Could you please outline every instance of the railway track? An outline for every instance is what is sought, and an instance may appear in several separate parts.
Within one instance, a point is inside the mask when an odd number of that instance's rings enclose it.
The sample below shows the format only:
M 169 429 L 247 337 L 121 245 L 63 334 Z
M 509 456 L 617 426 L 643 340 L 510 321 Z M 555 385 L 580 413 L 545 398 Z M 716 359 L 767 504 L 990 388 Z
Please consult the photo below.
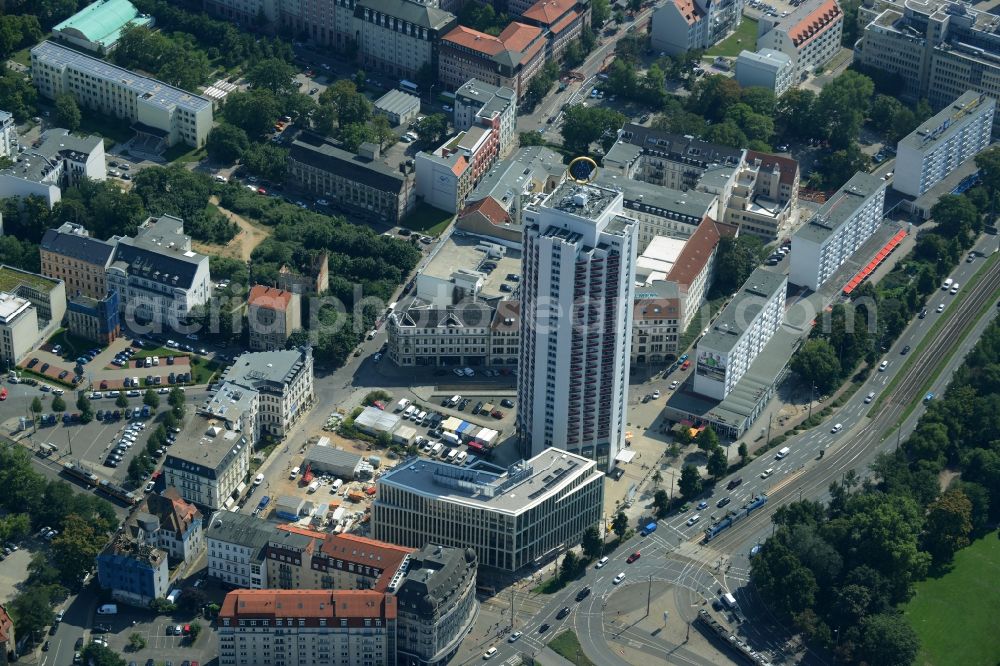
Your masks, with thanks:
M 849 470 L 855 468 L 860 458 L 869 451 L 871 446 L 877 446 L 913 401 L 922 397 L 920 393 L 930 373 L 939 362 L 958 345 L 965 330 L 986 303 L 993 300 L 1000 289 L 1000 260 L 990 266 L 974 288 L 974 292 L 964 299 L 926 346 L 918 359 L 907 367 L 905 375 L 883 402 L 880 411 L 847 443 L 830 449 L 820 466 L 805 469 L 776 489 L 769 492 L 769 501 L 762 509 L 713 539 L 707 546 L 725 554 L 743 544 L 746 535 L 757 531 L 770 520 L 772 513 L 802 496 L 813 497 L 827 488 L 831 482 Z M 801 483 L 793 482 L 800 477 L 805 477 Z

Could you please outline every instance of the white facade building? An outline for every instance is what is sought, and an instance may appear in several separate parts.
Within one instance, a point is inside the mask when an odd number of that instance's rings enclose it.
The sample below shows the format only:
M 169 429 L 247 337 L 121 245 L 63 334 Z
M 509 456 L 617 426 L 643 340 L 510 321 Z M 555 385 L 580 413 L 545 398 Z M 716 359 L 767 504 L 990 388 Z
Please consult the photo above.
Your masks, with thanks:
M 80 106 L 114 117 L 132 122 L 137 130 L 152 136 L 157 136 L 168 146 L 181 142 L 197 147 L 203 146 L 212 127 L 213 117 L 213 106 L 210 100 L 59 45 L 48 40 L 31 49 L 32 79 L 40 94 L 51 100 L 62 94 L 71 94 Z
M 912 196 L 921 196 L 957 168 L 989 146 L 997 100 L 973 91 L 968 91 L 898 142 L 893 188 L 899 192 Z
M 772 49 L 764 48 L 755 52 L 744 50 L 740 53 L 736 61 L 735 72 L 736 79 L 741 87 L 763 87 L 773 91 L 776 97 L 783 95 L 794 83 L 794 75 L 795 67 L 792 60 L 788 55 Z
M 12 114 L 6 111 L 0 111 L 0 157 L 11 157 L 17 153 L 19 144 L 15 121 Z
M 750 276 L 697 345 L 694 392 L 719 400 L 724 399 L 733 389 L 782 324 L 788 281 L 785 275 L 758 268 Z
M 623 214 L 623 195 L 618 191 L 594 185 L 578 185 L 569 180 L 554 190 L 541 204 L 529 206 L 522 214 L 525 224 L 521 290 L 521 354 L 519 359 L 517 424 L 523 457 L 529 458 L 552 446 L 598 461 L 600 469 L 610 469 L 619 450 L 624 446 L 636 256 L 639 222 Z
M 39 329 L 37 312 L 29 300 L 10 293 L 0 293 L 0 360 L 9 367 L 14 367 L 33 347 L 38 340 Z
M 163 467 L 167 486 L 176 488 L 183 499 L 211 511 L 229 507 L 235 502 L 230 497 L 249 472 L 250 455 L 253 445 L 244 434 L 242 429 L 227 428 L 217 420 L 194 415 L 179 435 L 176 442 L 168 449 Z
M 677 55 L 695 49 L 706 49 L 725 38 L 739 27 L 742 19 L 744 0 L 723 0 L 717 3 L 710 0 L 672 0 L 666 2 L 654 11 L 651 22 L 651 43 L 654 51 L 663 51 L 670 55 Z
M 512 572 L 537 563 L 552 554 L 580 543 L 584 530 L 600 521 L 603 503 L 603 477 L 594 461 L 556 449 L 547 449 L 529 460 L 522 460 L 504 469 L 479 460 L 471 466 L 461 467 L 434 460 L 416 459 L 400 464 L 378 479 L 376 500 L 372 507 L 372 533 L 375 539 L 418 548 L 428 543 L 475 550 L 480 566 Z
M 859 171 L 819 209 L 809 222 L 798 230 L 792 239 L 789 282 L 817 291 L 834 273 L 878 228 L 883 216 L 886 182 L 875 176 Z
M 54 128 L 42 132 L 40 145 L 19 151 L 14 134 L 13 152 L 8 156 L 15 164 L 0 172 L 0 198 L 38 196 L 45 200 L 51 209 L 61 199 L 61 188 L 74 185 L 84 178 L 101 182 L 107 178 L 103 138 L 93 135 L 83 137 L 73 135 L 66 129 Z
M 762 17 L 758 25 L 757 48 L 774 50 L 785 54 L 794 62 L 796 78 L 801 78 L 827 63 L 840 49 L 845 15 L 836 0 L 806 0 L 787 16 L 779 18 Z
M 312 351 L 310 347 L 306 348 L 264 352 L 247 352 L 238 357 L 223 377 L 217 394 L 208 400 L 202 409 L 204 413 L 224 418 L 230 413 L 246 411 L 252 415 L 248 421 L 252 430 L 251 442 L 265 434 L 283 437 L 298 420 L 309 411 L 315 399 Z
M 274 525 L 260 518 L 221 510 L 213 515 L 205 532 L 207 547 L 208 576 L 229 587 L 243 589 L 264 589 L 268 587 L 267 564 L 267 546 L 274 532 Z
M 107 270 L 108 289 L 118 292 L 119 303 L 126 318 L 168 323 L 174 326 L 197 306 L 206 304 L 210 298 L 212 285 L 209 270 L 209 257 L 195 252 L 191 248 L 190 237 L 183 234 L 183 221 L 170 215 L 164 215 L 159 218 L 149 218 L 140 228 L 135 238 L 115 237 L 109 241 L 117 244 Z

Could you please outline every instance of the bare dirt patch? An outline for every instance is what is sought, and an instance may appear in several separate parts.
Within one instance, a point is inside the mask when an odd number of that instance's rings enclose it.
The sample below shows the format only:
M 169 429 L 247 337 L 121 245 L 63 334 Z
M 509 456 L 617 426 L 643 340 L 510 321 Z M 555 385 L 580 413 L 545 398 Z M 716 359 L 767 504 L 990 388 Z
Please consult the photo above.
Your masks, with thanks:
M 191 243 L 195 250 L 203 254 L 234 258 L 248 261 L 253 250 L 270 235 L 270 230 L 262 225 L 255 224 L 239 215 L 221 206 L 218 197 L 212 196 L 208 202 L 213 205 L 226 217 L 236 223 L 241 231 L 225 245 L 195 242 Z

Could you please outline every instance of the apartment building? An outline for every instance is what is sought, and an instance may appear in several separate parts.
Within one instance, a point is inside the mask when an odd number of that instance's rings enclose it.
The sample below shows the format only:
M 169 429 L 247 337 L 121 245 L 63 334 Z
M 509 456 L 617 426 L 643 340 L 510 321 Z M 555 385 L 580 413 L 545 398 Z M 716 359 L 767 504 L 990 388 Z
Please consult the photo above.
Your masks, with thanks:
M 140 13 L 132 3 L 127 0 L 99 0 L 84 7 L 80 11 L 54 26 L 52 30 L 53 38 L 79 48 L 94 52 L 99 55 L 106 55 L 114 49 L 123 31 L 130 26 L 140 26 L 151 28 L 155 22 L 152 16 Z
M 169 215 L 163 215 L 158 218 L 150 217 L 140 226 L 135 238 L 113 237 L 114 249 L 106 272 L 108 290 L 116 292 L 126 321 L 156 322 L 175 326 L 197 307 L 207 303 L 211 295 L 212 284 L 209 269 L 209 257 L 195 252 L 191 248 L 190 237 L 183 233 L 183 220 Z
M 492 128 L 498 133 L 499 149 L 499 159 L 506 159 L 517 146 L 516 119 L 517 115 L 516 94 L 514 90 L 508 87 L 493 85 L 472 77 L 461 85 L 456 91 L 452 121 L 457 131 L 465 131 L 476 125 Z
M 248 352 L 238 356 L 223 377 L 215 397 L 209 400 L 203 408 L 204 413 L 222 417 L 232 412 L 230 405 L 241 407 L 237 411 L 248 411 L 257 416 L 251 419 L 252 428 L 251 443 L 264 434 L 283 438 L 295 423 L 310 410 L 315 400 L 313 378 L 313 360 L 311 346 L 300 349 L 262 352 Z M 230 397 L 218 399 L 223 392 Z M 253 404 L 248 410 L 245 404 Z
M 302 328 L 301 317 L 301 296 L 296 293 L 261 285 L 256 285 L 250 290 L 247 301 L 247 326 L 249 330 L 249 349 L 257 351 L 272 351 L 284 349 L 287 341 L 293 331 Z
M 203 0 L 202 9 L 211 15 L 231 21 L 240 25 L 251 26 L 259 26 L 261 22 L 271 25 L 277 25 L 280 21 L 280 0 Z M 297 5 L 301 3 L 289 3 Z
M 40 327 L 58 327 L 63 320 L 66 310 L 66 292 L 65 285 L 61 280 L 50 278 L 18 268 L 0 264 L 0 290 L 28 300 L 37 312 Z
M 101 589 L 109 592 L 115 601 L 147 609 L 150 603 L 167 595 L 169 582 L 168 558 L 166 552 L 148 544 L 143 540 L 133 537 L 127 528 L 122 528 L 96 557 L 97 577 Z
M 456 226 L 476 236 L 502 240 L 505 245 L 512 247 L 520 247 L 522 238 L 522 212 L 529 202 L 554 190 L 565 178 L 565 168 L 561 155 L 544 146 L 520 147 L 507 159 L 497 163 L 483 178 L 467 198 L 468 205 L 458 216 Z
M 785 275 L 758 268 L 751 275 L 716 319 L 707 333 L 699 340 L 695 354 L 696 362 L 694 384 L 694 392 L 722 401 L 734 388 L 782 324 L 788 281 Z
M 738 28 L 742 19 L 744 0 L 724 0 L 720 3 L 709 0 L 672 0 L 659 6 L 653 13 L 650 32 L 652 49 L 673 56 L 697 49 L 707 49 L 724 39 Z
M 98 136 L 76 136 L 63 129 L 56 128 L 43 131 L 39 144 L 19 149 L 15 145 L 15 151 L 9 158 L 14 163 L 0 171 L 0 198 L 37 196 L 43 199 L 51 209 L 61 198 L 61 189 L 77 184 L 84 177 L 90 180 L 101 181 L 106 179 L 105 157 L 103 139 Z
M 496 37 L 459 25 L 442 37 L 439 45 L 438 74 L 439 81 L 450 89 L 457 89 L 471 79 L 476 79 L 495 87 L 504 87 L 515 91 L 518 99 L 522 99 L 527 92 L 530 81 L 541 69 L 545 61 L 547 39 L 542 27 L 516 22 L 511 23 Z
M 968 91 L 981 92 L 995 99 L 1000 98 L 1000 16 L 967 4 L 934 0 L 923 2 L 909 0 L 904 3 L 875 3 L 869 11 L 881 11 L 876 18 L 864 26 L 862 37 L 855 46 L 855 61 L 862 65 L 894 76 L 902 85 L 902 94 L 909 99 L 927 98 L 934 109 L 943 109 Z
M 425 4 L 414 0 L 356 0 L 354 17 L 355 21 L 354 32 L 361 64 L 367 71 L 378 71 L 393 77 L 412 79 L 423 66 L 428 65 L 438 72 L 438 49 L 442 36 L 449 32 L 457 23 L 455 16 L 429 2 Z
M 551 446 L 596 460 L 601 470 L 610 469 L 619 450 L 625 446 L 625 417 L 628 385 L 638 221 L 624 213 L 622 193 L 592 184 L 580 185 L 567 180 L 539 204 L 532 204 L 522 213 L 525 225 L 521 278 L 521 353 L 519 358 L 517 427 L 523 457 L 530 457 Z
M 264 589 L 269 587 L 267 572 L 267 546 L 276 526 L 255 516 L 222 510 L 212 516 L 205 530 L 208 575 L 230 589 Z
M 769 48 L 762 48 L 755 52 L 744 50 L 738 56 L 735 66 L 735 78 L 741 87 L 762 87 L 774 92 L 775 97 L 780 97 L 796 83 L 794 62 L 788 55 Z
M 743 150 L 713 144 L 687 136 L 683 136 L 627 122 L 623 127 L 618 141 L 636 147 L 632 164 L 623 175 L 674 190 L 695 189 L 705 171 L 714 166 L 738 166 L 743 160 Z
M 470 466 L 460 467 L 436 460 L 416 459 L 401 463 L 378 479 L 376 500 L 372 506 L 372 534 L 377 539 L 416 548 L 429 542 L 459 549 L 472 548 L 481 566 L 511 573 L 543 562 L 552 556 L 579 543 L 586 528 L 597 524 L 602 515 L 603 495 L 603 477 L 594 461 L 557 449 L 546 449 L 531 459 L 519 461 L 504 469 L 479 460 Z
M 758 25 L 757 48 L 782 52 L 794 62 L 796 80 L 801 79 L 824 65 L 840 50 L 845 15 L 836 0 L 806 0 L 785 17 L 776 18 L 763 16 Z
M 500 301 L 496 303 L 486 300 L 475 300 L 446 306 L 417 302 L 403 310 L 390 315 L 388 326 L 389 337 L 387 354 L 390 360 L 402 367 L 431 366 L 476 367 L 492 365 L 516 366 L 516 358 L 519 352 L 519 307 L 517 301 Z
M 227 418 L 238 422 L 233 428 L 220 419 L 209 418 L 201 414 L 192 415 L 184 425 L 175 442 L 167 451 L 163 467 L 166 485 L 175 488 L 183 499 L 209 511 L 214 511 L 232 506 L 235 502 L 231 496 L 249 472 L 250 455 L 253 445 L 246 434 L 250 429 L 248 416 L 234 408 Z
M 332 140 L 310 133 L 302 133 L 293 143 L 288 155 L 286 182 L 301 190 L 327 200 L 331 206 L 348 215 L 365 221 L 398 224 L 416 206 L 416 189 L 413 177 L 401 168 L 394 169 L 381 160 L 379 147 L 365 142 L 356 154 L 344 150 Z
M 539 0 L 520 13 L 521 22 L 544 29 L 547 42 L 545 56 L 546 60 L 559 60 L 569 44 L 580 36 L 585 26 L 590 24 L 590 4 L 577 0 Z
M 623 205 L 629 216 L 639 221 L 637 252 L 642 254 L 653 239 L 659 236 L 681 239 L 687 239 L 693 234 L 706 216 L 714 218 L 719 217 L 719 199 L 717 194 L 695 190 L 675 190 L 645 182 L 602 173 L 598 178 L 597 183 L 623 192 Z
M 715 257 L 719 243 L 724 236 L 735 237 L 739 232 L 738 228 L 718 222 L 706 217 L 687 241 L 664 280 L 676 286 L 679 303 L 679 326 L 682 334 L 696 318 L 700 310 L 705 303 L 714 278 Z
M 499 133 L 492 128 L 475 125 L 459 133 L 431 152 L 423 151 L 417 153 L 415 160 L 417 198 L 436 208 L 455 214 L 464 206 L 469 194 L 485 173 L 499 158 Z
M 210 100 L 75 51 L 47 40 L 31 49 L 32 78 L 39 94 L 51 100 L 62 94 L 71 94 L 80 106 L 109 116 L 132 122 L 136 131 L 148 136 L 158 138 L 167 146 L 180 142 L 197 147 L 203 146 L 213 123 L 213 106 Z
M 172 561 L 189 563 L 202 554 L 206 547 L 202 526 L 202 515 L 195 505 L 186 502 L 175 488 L 168 487 L 160 494 L 148 494 L 142 507 L 128 519 L 128 529 L 134 537 L 165 552 Z
M 894 177 L 891 185 L 897 191 L 907 195 L 918 197 L 925 193 L 967 161 L 989 146 L 996 108 L 996 100 L 981 93 L 968 91 L 898 142 Z
M 16 123 L 12 114 L 6 111 L 0 111 L 0 157 L 6 157 L 11 158 L 18 152 L 19 146 L 19 140 L 17 132 Z
M 396 641 L 397 608 L 395 596 L 370 590 L 307 590 L 295 591 L 273 590 L 235 590 L 227 594 L 218 617 L 219 663 L 228 666 L 256 666 L 266 663 L 322 663 L 334 666 L 395 666 L 397 658 Z
M 742 233 L 750 233 L 761 238 L 766 243 L 778 240 L 779 236 L 788 225 L 798 203 L 799 170 L 797 161 L 789 158 L 748 150 L 744 159 L 737 168 L 721 167 L 715 170 L 707 172 L 701 181 L 700 189 L 718 194 L 722 198 L 725 223 L 739 227 Z M 726 183 L 723 187 L 718 185 L 719 177 Z
M 9 367 L 14 367 L 33 349 L 54 333 L 60 326 L 66 311 L 66 301 L 65 286 L 63 282 L 9 266 L 0 265 L 0 360 Z
M 636 289 L 636 296 L 633 308 L 633 316 L 631 358 L 632 365 L 639 365 L 665 363 L 670 355 L 676 356 L 679 336 L 685 331 L 681 326 L 681 317 L 680 298 L 670 293 L 674 285 L 664 282 L 659 282 Z
M 817 291 L 853 253 L 876 231 L 883 218 L 886 182 L 875 176 L 859 171 L 828 200 L 792 238 L 792 246 L 789 279 L 791 283 Z
M 89 231 L 80 224 L 66 222 L 56 229 L 50 229 L 45 232 L 40 243 L 41 271 L 43 275 L 63 281 L 70 295 L 80 294 L 95 299 L 103 299 L 108 292 L 106 272 L 114 252 L 114 244 L 90 237 Z

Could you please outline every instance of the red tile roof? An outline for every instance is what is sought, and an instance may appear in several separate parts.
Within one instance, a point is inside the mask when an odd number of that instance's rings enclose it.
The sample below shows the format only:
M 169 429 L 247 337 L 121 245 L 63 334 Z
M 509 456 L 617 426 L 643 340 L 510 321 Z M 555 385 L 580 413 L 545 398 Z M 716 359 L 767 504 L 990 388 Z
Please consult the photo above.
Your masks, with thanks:
M 185 501 L 175 487 L 168 487 L 158 496 L 152 495 L 147 498 L 147 506 L 151 513 L 155 513 L 161 520 L 161 527 L 166 527 L 181 537 L 191 524 L 201 520 L 202 515 L 196 506 Z
M 788 35 L 794 45 L 798 47 L 815 35 L 834 22 L 838 17 L 842 16 L 842 12 L 836 0 L 826 0 L 788 30 Z
M 325 557 L 379 569 L 381 573 L 373 589 L 381 591 L 387 589 L 392 576 L 399 568 L 405 558 L 417 550 L 349 534 L 327 534 L 319 553 Z
M 277 526 L 277 529 L 300 535 L 309 537 L 320 540 L 325 540 L 329 535 L 328 533 L 314 530 L 291 524 L 283 524 Z
M 680 315 L 679 299 L 675 298 L 660 298 L 658 299 L 643 299 L 635 301 L 633 312 L 633 320 L 677 319 Z
M 468 163 L 464 156 L 458 156 L 458 157 L 452 166 L 451 169 L 456 176 L 461 176 L 468 167 Z
M 469 204 L 459 212 L 458 217 L 462 218 L 473 213 L 477 212 L 482 215 L 494 225 L 501 226 L 510 222 L 510 216 L 500 203 L 496 201 L 493 197 L 488 196 L 480 200 Z
M 576 4 L 575 0 L 539 0 L 522 14 L 523 16 L 544 25 L 551 25 L 558 21 L 561 17 L 574 8 Z
M 569 26 L 578 18 L 579 14 L 572 10 L 556 23 L 550 27 L 550 32 L 557 35 Z
M 292 298 L 292 293 L 277 288 L 260 285 L 256 285 L 251 290 L 248 297 L 248 304 L 275 310 L 286 310 Z
M 674 0 L 674 5 L 689 25 L 692 25 L 704 16 L 693 0 Z
M 542 35 L 542 29 L 536 26 L 531 26 L 517 22 L 512 22 L 499 35 L 500 40 L 508 50 L 523 52 L 537 39 Z
M 747 150 L 747 162 L 752 163 L 759 159 L 762 168 L 771 169 L 776 166 L 780 169 L 780 183 L 792 186 L 794 182 L 798 168 L 798 163 L 795 159 L 751 150 Z
M 3 606 L 0 606 L 0 643 L 9 643 L 12 641 L 14 625 L 11 618 Z M 14 647 L 11 645 L 6 645 L 8 650 Z
M 680 285 L 689 286 L 701 272 L 712 255 L 721 237 L 721 230 L 714 220 L 706 216 L 692 235 L 685 244 L 667 277 L 667 279 Z
M 373 590 L 235 590 L 226 595 L 219 615 L 220 620 L 228 618 L 235 624 L 240 618 L 254 619 L 299 618 L 305 619 L 307 626 L 318 626 L 318 619 L 357 619 L 375 618 L 396 619 L 396 599 L 391 595 Z

